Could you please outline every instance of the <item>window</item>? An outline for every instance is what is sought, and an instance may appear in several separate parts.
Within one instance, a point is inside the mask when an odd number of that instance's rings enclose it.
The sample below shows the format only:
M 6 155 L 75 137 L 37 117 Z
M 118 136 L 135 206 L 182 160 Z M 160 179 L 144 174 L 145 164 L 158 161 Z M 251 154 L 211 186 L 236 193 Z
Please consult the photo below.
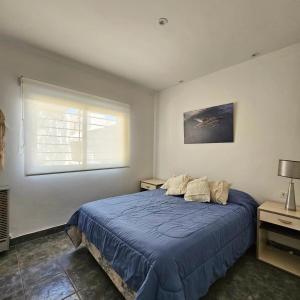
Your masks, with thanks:
M 129 166 L 129 105 L 81 93 L 71 90 L 23 78 L 22 83 L 22 92 L 24 104 L 24 127 L 25 149 L 25 175 L 65 172 L 122 167 Z

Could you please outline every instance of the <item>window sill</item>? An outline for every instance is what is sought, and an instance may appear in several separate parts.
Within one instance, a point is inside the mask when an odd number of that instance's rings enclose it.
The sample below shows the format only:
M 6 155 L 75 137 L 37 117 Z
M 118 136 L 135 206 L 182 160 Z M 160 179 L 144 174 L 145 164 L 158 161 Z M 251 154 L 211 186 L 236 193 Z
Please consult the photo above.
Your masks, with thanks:
M 130 168 L 130 166 L 125 166 L 123 167 L 111 167 L 105 168 L 89 169 L 81 170 L 65 171 L 49 172 L 43 173 L 39 173 L 25 174 L 26 177 L 38 176 L 47 175 L 63 174 L 72 173 L 91 172 L 92 171 L 106 170 L 123 169 Z

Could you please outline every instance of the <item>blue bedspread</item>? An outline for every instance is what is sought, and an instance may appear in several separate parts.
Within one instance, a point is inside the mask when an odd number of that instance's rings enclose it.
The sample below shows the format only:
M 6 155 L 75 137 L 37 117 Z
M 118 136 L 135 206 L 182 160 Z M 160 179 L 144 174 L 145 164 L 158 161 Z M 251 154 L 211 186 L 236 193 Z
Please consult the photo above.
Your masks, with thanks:
M 205 295 L 209 287 L 215 280 L 224 275 L 228 269 L 249 247 L 254 241 L 257 203 L 248 194 L 235 190 L 230 190 L 228 204 L 224 206 L 211 203 L 187 202 L 181 197 L 168 196 L 164 195 L 165 191 L 161 189 L 115 197 L 84 204 L 70 219 L 67 226 L 74 225 L 78 227 L 94 245 L 98 248 L 114 269 L 123 279 L 131 289 L 137 292 L 137 300 L 177 300 L 181 299 L 196 300 Z

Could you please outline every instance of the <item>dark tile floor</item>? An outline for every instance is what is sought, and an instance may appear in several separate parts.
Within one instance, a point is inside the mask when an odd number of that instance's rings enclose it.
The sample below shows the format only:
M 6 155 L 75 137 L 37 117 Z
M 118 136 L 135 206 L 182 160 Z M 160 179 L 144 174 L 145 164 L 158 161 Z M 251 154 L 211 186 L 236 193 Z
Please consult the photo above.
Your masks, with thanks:
M 65 234 L 62 232 L 19 244 L 6 253 L 0 253 L 0 300 L 18 299 L 73 300 L 124 300 L 107 276 L 89 253 L 87 249 L 82 247 L 75 250 L 71 242 Z M 300 300 L 300 279 L 292 275 L 256 260 L 253 251 L 248 251 L 229 271 L 225 277 L 217 281 L 202 300 L 254 300 L 258 299 L 265 300 L 280 300 L 284 299 L 295 300 Z

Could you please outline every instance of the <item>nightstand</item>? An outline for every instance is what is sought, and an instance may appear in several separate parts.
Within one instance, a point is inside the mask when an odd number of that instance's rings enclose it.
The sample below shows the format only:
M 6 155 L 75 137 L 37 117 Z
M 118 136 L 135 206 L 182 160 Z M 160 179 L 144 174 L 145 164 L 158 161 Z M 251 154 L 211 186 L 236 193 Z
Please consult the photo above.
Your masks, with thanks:
M 300 277 L 300 207 L 297 207 L 297 211 L 287 211 L 284 207 L 284 203 L 282 203 L 267 201 L 258 207 L 257 238 L 257 256 L 259 260 L 263 261 L 296 275 Z
M 141 180 L 140 183 L 140 187 L 142 191 L 145 190 L 153 190 L 161 187 L 165 182 L 165 181 L 160 179 L 152 178 L 153 179 L 149 179 Z

